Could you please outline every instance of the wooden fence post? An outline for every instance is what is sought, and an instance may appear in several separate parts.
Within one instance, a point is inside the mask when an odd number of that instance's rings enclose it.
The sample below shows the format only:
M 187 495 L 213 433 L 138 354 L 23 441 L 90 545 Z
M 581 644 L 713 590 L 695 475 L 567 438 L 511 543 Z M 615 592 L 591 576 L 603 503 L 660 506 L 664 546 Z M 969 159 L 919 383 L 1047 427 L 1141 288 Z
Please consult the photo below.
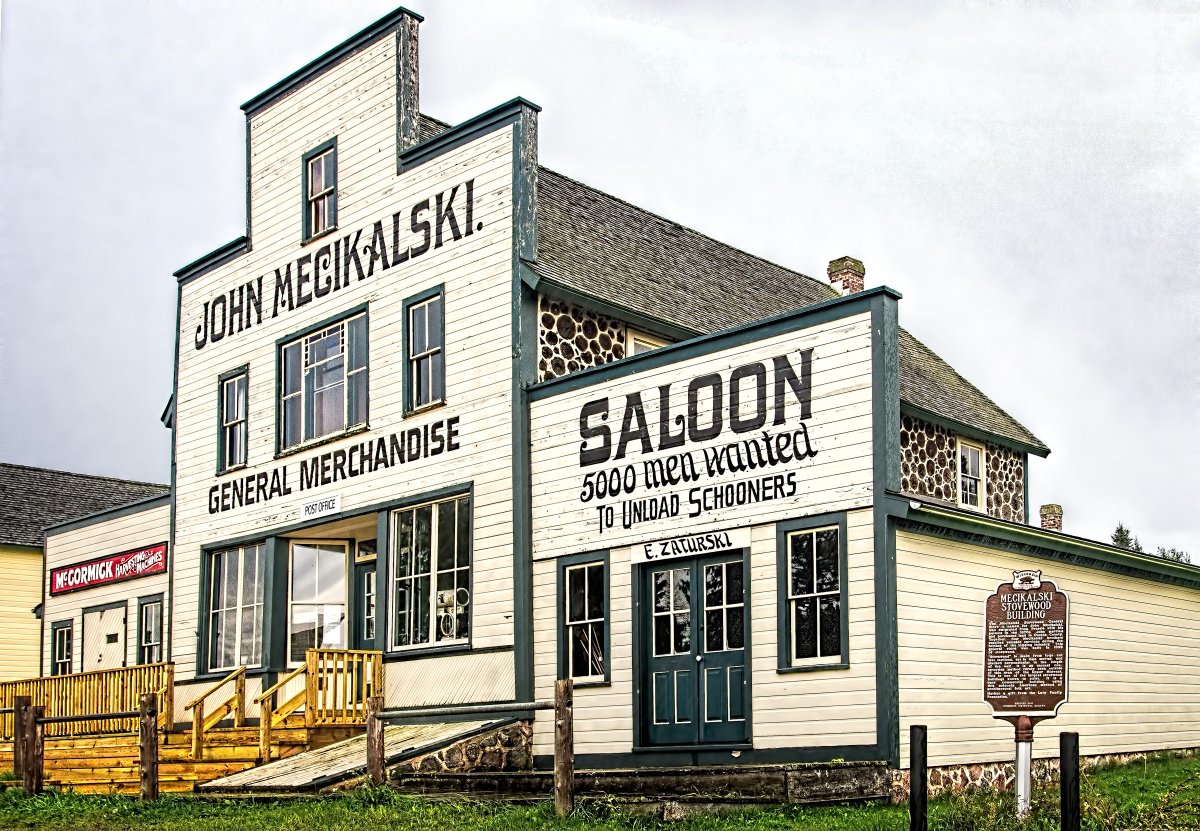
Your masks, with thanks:
M 195 704 L 193 708 L 193 717 L 191 749 L 192 760 L 202 760 L 203 750 L 203 724 L 205 716 L 204 709 L 205 709 L 203 699 Z
M 23 722 L 25 759 L 24 770 L 24 784 L 25 792 L 30 795 L 42 793 L 43 788 L 44 736 L 44 726 L 37 721 L 45 716 L 45 706 L 30 706 L 25 709 Z
M 261 764 L 271 761 L 272 725 L 273 706 L 271 701 L 273 694 L 260 703 L 260 723 L 259 746 L 259 758 Z
M 555 681 L 554 799 L 556 814 L 560 816 L 567 816 L 573 812 L 574 804 L 574 762 L 573 739 L 573 681 L 569 678 Z
M 372 785 L 383 785 L 385 778 L 384 731 L 384 722 L 377 716 L 383 707 L 383 696 L 370 696 L 366 702 L 367 771 Z
M 910 831 L 927 831 L 928 825 L 927 786 L 927 728 L 923 725 L 910 725 L 910 772 L 909 795 Z
M 244 726 L 246 705 L 245 701 L 246 689 L 246 674 L 242 671 L 235 680 L 235 693 L 234 726 L 239 728 Z
M 24 711 L 31 706 L 31 696 L 18 696 L 14 697 L 13 712 L 13 772 L 15 777 L 22 780 L 25 760 L 24 739 Z
M 1060 811 L 1061 831 L 1080 831 L 1081 822 L 1080 811 L 1080 779 L 1079 734 L 1075 732 L 1062 732 L 1060 736 Z
M 159 783 L 158 768 L 158 697 L 156 693 L 145 693 L 140 696 L 139 717 L 139 767 L 140 799 L 145 800 L 154 800 L 158 798 Z

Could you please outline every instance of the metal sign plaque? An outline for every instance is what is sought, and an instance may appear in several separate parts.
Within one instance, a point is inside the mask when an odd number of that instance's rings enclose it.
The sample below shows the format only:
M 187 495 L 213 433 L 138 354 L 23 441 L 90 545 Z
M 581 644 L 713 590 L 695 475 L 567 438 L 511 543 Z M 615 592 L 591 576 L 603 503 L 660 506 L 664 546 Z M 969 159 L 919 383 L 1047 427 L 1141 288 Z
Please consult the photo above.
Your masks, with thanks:
M 998 718 L 1018 715 L 1052 717 L 1068 696 L 1068 597 L 1051 582 L 1042 580 L 1040 571 L 1015 571 L 1012 582 L 1000 584 L 986 602 L 983 697 Z

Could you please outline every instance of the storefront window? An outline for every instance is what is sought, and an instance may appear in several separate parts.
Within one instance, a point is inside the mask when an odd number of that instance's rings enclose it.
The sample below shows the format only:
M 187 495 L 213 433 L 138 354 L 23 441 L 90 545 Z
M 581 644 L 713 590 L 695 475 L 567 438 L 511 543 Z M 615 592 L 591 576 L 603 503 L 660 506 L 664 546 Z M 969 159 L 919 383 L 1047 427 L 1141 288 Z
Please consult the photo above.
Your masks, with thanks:
M 265 563 L 265 545 L 256 544 L 211 553 L 210 577 L 211 583 L 209 657 L 209 669 L 214 670 L 226 670 L 241 666 L 257 666 L 262 664 L 262 640 Z
M 343 543 L 297 543 L 291 547 L 289 637 L 289 661 L 293 664 L 303 663 L 307 649 L 340 649 L 346 647 L 346 590 L 347 546 Z
M 396 649 L 464 641 L 469 637 L 471 586 L 471 544 L 470 501 L 467 496 L 393 512 L 392 580 L 393 602 L 391 648 Z

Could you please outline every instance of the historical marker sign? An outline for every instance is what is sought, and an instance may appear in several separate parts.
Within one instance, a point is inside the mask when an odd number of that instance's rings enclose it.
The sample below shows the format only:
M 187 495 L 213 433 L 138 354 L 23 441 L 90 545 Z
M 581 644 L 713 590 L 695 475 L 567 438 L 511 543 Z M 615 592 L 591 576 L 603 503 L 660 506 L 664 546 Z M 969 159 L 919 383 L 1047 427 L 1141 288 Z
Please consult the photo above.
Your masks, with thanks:
M 986 601 L 983 698 L 992 708 L 996 717 L 1016 716 L 1053 717 L 1058 707 L 1068 699 L 1068 597 L 1051 582 L 1042 580 L 1040 571 L 1015 571 L 1012 582 L 1001 584 Z

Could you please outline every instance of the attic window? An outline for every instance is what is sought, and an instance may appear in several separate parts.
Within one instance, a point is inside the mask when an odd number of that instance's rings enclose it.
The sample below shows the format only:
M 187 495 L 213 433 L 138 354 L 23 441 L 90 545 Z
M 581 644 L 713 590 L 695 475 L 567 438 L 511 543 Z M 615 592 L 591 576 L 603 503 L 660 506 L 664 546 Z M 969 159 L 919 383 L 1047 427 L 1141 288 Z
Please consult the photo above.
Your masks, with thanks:
M 337 151 L 335 139 L 324 143 L 305 154 L 303 160 L 304 213 L 303 218 L 303 240 L 306 241 L 336 228 Z
M 626 355 L 632 356 L 647 352 L 668 345 L 668 341 L 631 329 L 627 329 Z
M 985 467 L 985 452 L 983 447 L 959 438 L 957 442 L 958 448 L 958 469 L 959 475 L 958 502 L 961 506 L 979 511 L 984 510 L 986 503 L 986 484 L 983 474 Z

